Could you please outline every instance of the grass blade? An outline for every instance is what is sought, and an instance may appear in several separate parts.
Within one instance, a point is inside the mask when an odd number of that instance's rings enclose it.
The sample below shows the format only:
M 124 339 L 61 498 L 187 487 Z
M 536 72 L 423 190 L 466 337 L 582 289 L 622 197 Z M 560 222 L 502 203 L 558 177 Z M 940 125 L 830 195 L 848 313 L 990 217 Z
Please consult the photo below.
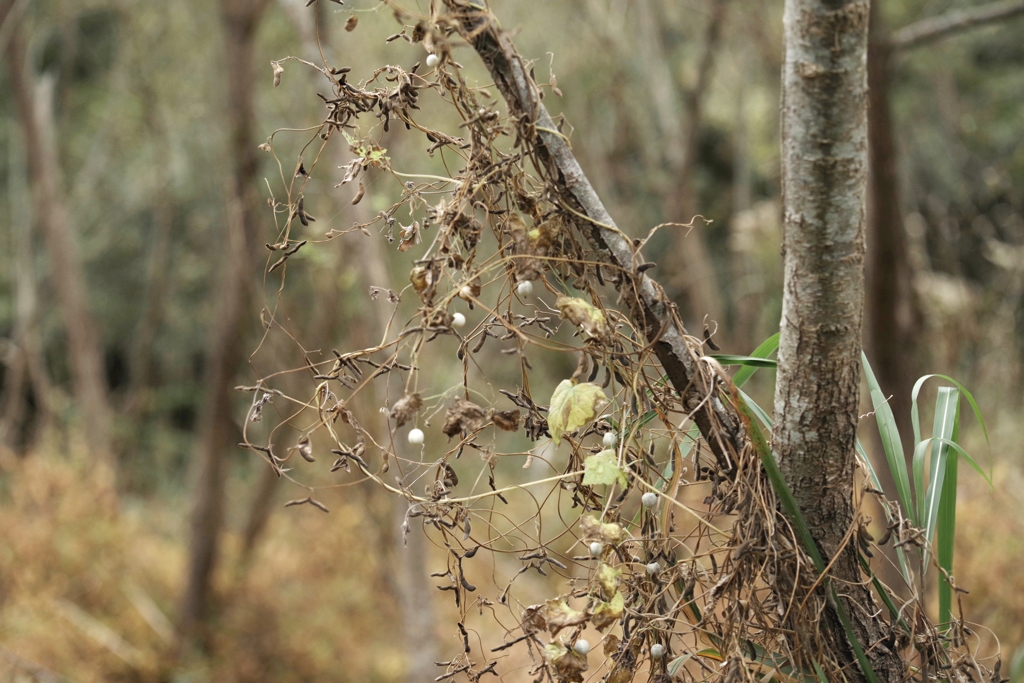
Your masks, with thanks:
M 939 565 L 948 575 L 952 576 L 956 518 L 958 466 L 958 454 L 953 448 L 947 458 L 937 522 L 937 553 Z M 951 624 L 952 596 L 952 588 L 943 576 L 939 583 L 939 624 Z M 954 418 L 951 439 L 954 443 L 959 437 L 959 401 L 957 401 L 957 413 Z
M 866 356 L 862 352 L 862 360 L 882 444 L 886 459 L 896 485 L 899 501 L 915 526 L 920 524 L 911 496 L 910 483 L 902 443 L 892 410 L 879 385 Z M 915 437 L 919 430 L 915 421 Z
M 750 356 L 758 358 L 766 358 L 778 348 L 779 343 L 780 333 L 776 333 L 759 345 L 755 350 L 751 352 Z M 741 387 L 757 371 L 757 367 L 747 365 L 739 369 L 733 378 L 733 382 L 737 387 Z
M 951 450 L 945 441 L 952 441 L 958 414 L 959 391 L 951 387 L 940 387 L 936 399 L 929 471 L 929 477 L 922 518 L 926 523 L 925 528 L 927 542 L 931 543 L 935 537 L 935 527 L 938 516 L 944 481 L 947 471 L 946 463 Z

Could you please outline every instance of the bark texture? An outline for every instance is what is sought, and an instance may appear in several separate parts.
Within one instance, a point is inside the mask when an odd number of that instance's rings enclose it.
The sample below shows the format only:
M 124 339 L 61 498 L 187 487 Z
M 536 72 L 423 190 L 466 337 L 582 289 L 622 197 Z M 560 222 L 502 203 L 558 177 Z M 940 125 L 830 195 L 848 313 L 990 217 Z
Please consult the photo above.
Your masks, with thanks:
M 855 522 L 853 491 L 860 374 L 860 347 L 863 317 L 866 198 L 868 162 L 867 117 L 867 42 L 869 10 L 868 0 L 786 0 L 784 18 L 785 54 L 783 70 L 782 149 L 785 279 L 775 403 L 773 450 L 788 484 L 827 563 L 834 560 L 832 575 L 841 583 L 856 633 L 881 680 L 900 681 L 904 667 L 898 656 L 880 643 L 884 626 L 860 606 L 871 605 L 871 594 L 861 581 L 857 549 L 848 534 Z M 850 650 L 850 673 L 862 679 Z M 834 614 L 824 616 L 832 631 L 837 618 Z
M 70 363 L 76 407 L 82 420 L 89 454 L 95 461 L 109 468 L 111 478 L 117 469 L 112 439 L 113 413 L 110 406 L 101 339 L 89 304 L 87 284 L 73 218 L 66 205 L 54 132 L 52 101 L 45 90 L 38 90 L 27 63 L 28 50 L 24 33 L 16 29 L 11 32 L 6 51 L 6 59 L 12 91 L 23 131 L 29 171 L 34 220 L 43 234 L 50 262 L 52 277 L 67 336 L 67 352 Z
M 186 581 L 179 610 L 179 630 L 187 641 L 197 640 L 211 611 L 212 580 L 218 559 L 223 518 L 227 455 L 234 446 L 235 427 L 231 399 L 235 376 L 243 361 L 243 334 L 250 312 L 252 273 L 257 261 L 256 244 L 259 197 L 257 187 L 258 158 L 254 132 L 252 57 L 254 36 L 267 4 L 266 0 L 221 0 L 225 61 L 224 73 L 228 76 L 228 99 L 226 115 L 230 128 L 229 152 L 234 168 L 228 187 L 226 231 L 223 254 L 219 259 L 224 266 L 219 309 L 207 355 L 204 408 L 200 420 L 196 449 L 198 469 Z

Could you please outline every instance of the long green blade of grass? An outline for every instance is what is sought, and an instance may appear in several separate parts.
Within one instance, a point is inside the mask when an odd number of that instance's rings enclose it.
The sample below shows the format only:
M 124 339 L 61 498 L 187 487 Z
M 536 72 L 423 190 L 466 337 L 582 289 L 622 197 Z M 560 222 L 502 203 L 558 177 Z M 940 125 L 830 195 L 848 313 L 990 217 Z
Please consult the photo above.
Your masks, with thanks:
M 886 459 L 896 485 L 899 501 L 915 525 L 919 526 L 920 522 L 911 495 L 910 482 L 902 443 L 892 410 L 877 381 L 866 355 L 862 353 L 862 360 L 882 444 Z
M 936 399 L 927 490 L 923 500 L 921 517 L 926 523 L 926 537 L 929 544 L 935 538 L 935 534 L 944 481 L 947 471 L 947 461 L 952 449 L 943 441 L 952 440 L 958 415 L 959 391 L 951 387 L 940 387 Z
M 953 569 L 953 548 L 955 539 L 958 471 L 958 455 L 954 448 L 948 453 L 938 512 L 937 527 L 937 553 L 939 566 L 951 577 Z M 951 624 L 952 596 L 952 588 L 943 576 L 939 583 L 939 624 Z M 956 443 L 959 438 L 959 400 L 957 400 L 950 439 Z
M 918 379 L 912 391 L 912 400 L 911 415 L 914 432 L 915 445 L 921 440 L 920 433 L 920 421 L 917 401 L 921 388 L 926 381 L 932 378 L 942 379 L 954 384 L 968 401 L 971 406 L 975 417 L 982 430 L 986 443 L 990 443 L 986 426 L 976 401 L 971 393 L 960 383 L 951 377 L 940 374 L 928 374 Z M 986 479 L 991 485 L 991 477 L 982 473 Z
M 759 345 L 755 350 L 751 352 L 750 356 L 757 358 L 766 358 L 778 348 L 779 343 L 780 333 L 776 333 Z M 741 387 L 756 372 L 758 368 L 754 366 L 747 365 L 739 369 L 733 378 L 733 382 L 737 387 Z

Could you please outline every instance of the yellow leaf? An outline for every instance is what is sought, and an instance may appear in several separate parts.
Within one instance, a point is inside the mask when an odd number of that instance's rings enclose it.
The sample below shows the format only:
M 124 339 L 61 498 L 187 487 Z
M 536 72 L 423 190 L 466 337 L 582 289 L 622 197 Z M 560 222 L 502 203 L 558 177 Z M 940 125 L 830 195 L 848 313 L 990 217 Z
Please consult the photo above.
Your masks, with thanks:
M 591 383 L 576 384 L 571 380 L 563 380 L 556 388 L 552 396 L 549 409 L 548 426 L 556 445 L 560 442 L 562 435 L 575 430 L 594 419 L 599 411 L 609 402 L 607 398 L 600 387 Z

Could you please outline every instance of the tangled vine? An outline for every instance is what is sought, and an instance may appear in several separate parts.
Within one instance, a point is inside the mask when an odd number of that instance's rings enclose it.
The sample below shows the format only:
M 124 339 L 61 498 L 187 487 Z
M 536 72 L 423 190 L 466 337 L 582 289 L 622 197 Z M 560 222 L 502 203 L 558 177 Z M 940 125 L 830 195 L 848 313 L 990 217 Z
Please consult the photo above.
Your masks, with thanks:
M 930 621 L 918 590 L 902 598 L 863 567 L 886 615 L 857 615 L 880 626 L 881 637 L 855 652 L 821 628 L 842 592 L 819 569 L 771 477 L 771 460 L 757 418 L 735 381 L 707 351 L 713 340 L 688 334 L 675 307 L 652 278 L 642 249 L 660 225 L 638 240 L 616 227 L 572 155 L 564 121 L 551 119 L 541 100 L 557 83 L 541 84 L 487 9 L 468 0 L 434 1 L 427 16 L 418 16 L 387 2 L 403 29 L 388 39 L 423 45 L 427 64 L 382 66 L 361 83 L 349 81 L 351 69 L 289 57 L 273 63 L 275 85 L 291 60 L 320 72 L 330 95 L 317 93 L 326 109 L 290 175 L 284 173 L 271 136 L 262 148 L 277 159 L 287 198 L 271 202 L 280 227 L 268 273 L 287 270 L 288 259 L 308 244 L 292 235 L 313 222 L 302 195 L 327 146 L 343 140 L 351 156 L 336 187 L 357 187 L 351 203 L 363 201 L 370 177 L 396 180 L 395 200 L 369 221 L 327 231 L 322 239 L 384 239 L 414 257 L 405 289 L 371 289 L 374 305 L 394 308 L 379 345 L 305 359 L 314 387 L 308 399 L 288 398 L 266 377 L 254 387 L 248 423 L 260 420 L 268 402 L 288 399 L 297 407 L 260 444 L 245 437 L 244 445 L 309 494 L 288 503 L 327 508 L 302 473 L 329 449 L 335 476 L 374 483 L 409 502 L 403 533 L 426 532 L 447 551 L 447 565 L 431 575 L 456 604 L 461 650 L 441 665 L 439 681 L 462 675 L 475 682 L 526 662 L 533 680 L 581 681 L 586 674 L 621 683 L 645 674 L 652 680 L 860 680 L 859 657 L 904 652 L 913 679 L 998 680 L 972 653 L 969 628 L 961 619 L 940 628 Z M 381 138 L 394 125 L 427 142 L 426 155 L 442 157 L 447 177 L 394 170 Z M 921 535 L 888 503 L 889 532 L 875 543 L 859 518 L 847 536 L 867 556 L 890 540 L 913 550 Z M 576 369 L 547 396 L 534 395 L 532 358 L 539 354 L 571 354 Z M 455 348 L 462 375 L 457 385 L 431 393 L 431 352 L 446 340 Z M 565 591 L 528 605 L 517 594 L 517 579 L 530 572 L 563 576 Z M 452 48 L 469 44 L 489 69 L 494 84 L 470 86 Z M 446 106 L 457 125 L 444 132 L 417 120 L 421 99 Z M 519 382 L 500 388 L 489 379 L 496 361 L 513 368 Z M 383 398 L 379 413 L 357 414 L 355 397 L 373 391 Z M 470 583 L 473 564 L 484 562 L 494 578 L 490 590 Z M 417 300 L 416 315 L 403 323 L 397 319 L 399 302 Z M 272 442 L 287 427 L 300 435 L 285 447 Z M 263 311 L 267 329 L 283 326 L 272 310 Z M 500 643 L 469 638 L 473 632 L 502 635 Z M 443 412 L 441 447 L 430 420 Z M 600 638 L 599 654 L 583 636 Z

